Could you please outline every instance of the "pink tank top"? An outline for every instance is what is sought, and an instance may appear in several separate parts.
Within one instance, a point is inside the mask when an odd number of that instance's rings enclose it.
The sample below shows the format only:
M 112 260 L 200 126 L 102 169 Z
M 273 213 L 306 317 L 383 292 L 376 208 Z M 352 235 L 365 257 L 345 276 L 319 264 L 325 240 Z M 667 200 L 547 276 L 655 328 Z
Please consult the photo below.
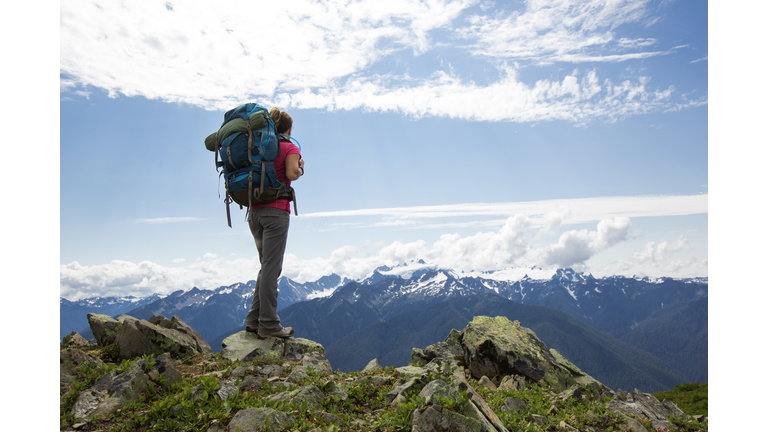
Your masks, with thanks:
M 298 154 L 301 159 L 301 157 L 299 148 L 292 142 L 281 141 L 280 146 L 281 154 L 275 159 L 275 168 L 278 180 L 282 182 L 285 178 L 286 173 L 285 162 L 287 155 L 292 154 Z M 272 207 L 282 209 L 288 211 L 290 214 L 290 201 L 283 199 L 279 199 L 273 202 L 261 204 L 255 204 L 250 207 L 253 209 L 263 207 Z M 286 179 L 289 186 L 292 182 Z

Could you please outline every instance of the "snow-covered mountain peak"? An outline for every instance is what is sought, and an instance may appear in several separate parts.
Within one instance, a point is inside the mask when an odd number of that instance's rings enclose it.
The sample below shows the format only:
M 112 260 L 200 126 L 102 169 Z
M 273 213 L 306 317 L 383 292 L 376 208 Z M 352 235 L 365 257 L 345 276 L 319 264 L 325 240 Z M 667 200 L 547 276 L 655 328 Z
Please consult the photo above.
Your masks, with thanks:
M 472 272 L 462 272 L 461 277 L 473 277 L 498 281 L 509 282 L 515 282 L 526 279 L 535 280 L 550 280 L 556 273 L 556 269 L 543 269 L 539 267 L 534 266 L 530 267 L 506 267 L 500 270 L 484 272 L 470 271 Z

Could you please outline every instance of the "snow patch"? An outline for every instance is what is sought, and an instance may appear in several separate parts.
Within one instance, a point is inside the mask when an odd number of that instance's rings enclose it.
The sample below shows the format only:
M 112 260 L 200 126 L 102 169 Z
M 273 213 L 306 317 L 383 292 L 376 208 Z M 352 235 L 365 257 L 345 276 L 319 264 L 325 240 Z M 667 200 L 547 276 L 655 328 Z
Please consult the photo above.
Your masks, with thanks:
M 335 291 L 338 287 L 334 287 L 319 291 L 315 291 L 311 293 L 306 296 L 306 300 L 310 300 L 318 298 L 326 298 L 331 296 Z
M 460 275 L 463 277 L 473 277 L 505 282 L 516 282 L 521 280 L 528 275 L 528 279 L 537 280 L 549 280 L 557 273 L 557 268 L 545 270 L 535 266 L 533 267 L 523 267 L 513 268 L 507 267 L 500 270 L 488 272 L 475 272 L 477 271 L 464 272 Z

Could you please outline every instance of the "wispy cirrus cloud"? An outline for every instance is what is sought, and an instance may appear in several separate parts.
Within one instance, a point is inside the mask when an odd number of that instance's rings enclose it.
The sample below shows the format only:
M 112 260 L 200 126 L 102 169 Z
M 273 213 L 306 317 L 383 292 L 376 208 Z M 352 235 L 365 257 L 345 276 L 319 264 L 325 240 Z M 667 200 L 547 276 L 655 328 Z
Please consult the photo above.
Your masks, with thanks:
M 135 223 L 146 224 L 160 224 L 175 223 L 195 221 L 203 220 L 202 218 L 194 217 L 165 217 L 161 218 L 146 218 L 138 219 L 134 220 Z
M 475 203 L 427 206 L 400 207 L 307 213 L 301 216 L 308 218 L 363 218 L 369 225 L 378 225 L 399 226 L 418 229 L 475 226 L 502 226 L 508 217 L 518 214 L 526 214 L 532 227 L 556 227 L 567 224 L 582 224 L 606 219 L 669 216 L 679 216 L 704 213 L 708 213 L 708 194 L 693 195 L 623 196 L 615 197 L 601 197 L 505 203 Z M 452 220 L 443 223 L 438 219 L 452 219 L 472 216 L 473 222 L 456 222 Z M 505 219 L 481 220 L 480 217 Z
M 289 5 L 277 2 L 229 2 L 215 5 L 195 1 L 176 3 L 148 2 L 117 3 L 106 1 L 73 0 L 61 4 L 61 91 L 84 95 L 96 88 L 104 89 L 112 97 L 123 95 L 190 104 L 223 111 L 254 97 L 264 103 L 289 108 L 394 112 L 413 117 L 435 116 L 478 121 L 532 122 L 558 119 L 583 125 L 597 118 L 611 122 L 635 115 L 705 105 L 707 96 L 694 100 L 676 100 L 674 87 L 652 88 L 648 76 L 635 76 L 618 82 L 598 75 L 595 70 L 526 82 L 520 78 L 518 61 L 540 64 L 623 62 L 664 55 L 671 51 L 642 51 L 659 43 L 655 37 L 620 37 L 617 28 L 625 24 L 642 22 L 649 18 L 648 1 L 605 1 L 529 0 L 519 10 L 485 6 L 470 15 L 469 8 L 479 2 L 472 0 L 379 1 L 375 0 L 331 1 L 297 0 Z M 458 64 L 472 56 L 479 56 L 498 72 L 498 78 L 485 81 L 469 79 L 438 61 L 423 60 L 426 54 L 440 49 L 439 57 Z M 418 58 L 428 66 L 419 73 L 390 66 Z M 438 32 L 445 30 L 456 37 L 436 40 Z M 254 26 L 252 16 L 270 16 Z

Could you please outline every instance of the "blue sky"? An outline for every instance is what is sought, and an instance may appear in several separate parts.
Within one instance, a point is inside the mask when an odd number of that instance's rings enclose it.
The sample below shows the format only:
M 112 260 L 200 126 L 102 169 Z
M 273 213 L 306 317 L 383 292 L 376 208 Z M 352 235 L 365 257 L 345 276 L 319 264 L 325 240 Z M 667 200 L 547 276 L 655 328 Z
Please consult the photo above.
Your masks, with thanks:
M 571 267 L 600 276 L 615 274 L 683 277 L 708 276 L 709 184 L 709 33 L 706 1 L 436 1 L 414 2 L 249 2 L 135 2 L 67 1 L 60 4 L 59 100 L 60 104 L 60 296 L 72 299 L 96 296 L 166 294 L 179 289 L 211 288 L 256 278 L 259 260 L 241 210 L 233 206 L 233 228 L 227 227 L 220 180 L 202 140 L 219 127 L 225 111 L 247 101 L 282 108 L 294 117 L 294 135 L 301 144 L 307 174 L 296 182 L 299 216 L 292 216 L 283 275 L 305 282 L 333 272 L 359 278 L 378 266 L 421 259 L 460 270 L 492 270 L 507 267 Z

